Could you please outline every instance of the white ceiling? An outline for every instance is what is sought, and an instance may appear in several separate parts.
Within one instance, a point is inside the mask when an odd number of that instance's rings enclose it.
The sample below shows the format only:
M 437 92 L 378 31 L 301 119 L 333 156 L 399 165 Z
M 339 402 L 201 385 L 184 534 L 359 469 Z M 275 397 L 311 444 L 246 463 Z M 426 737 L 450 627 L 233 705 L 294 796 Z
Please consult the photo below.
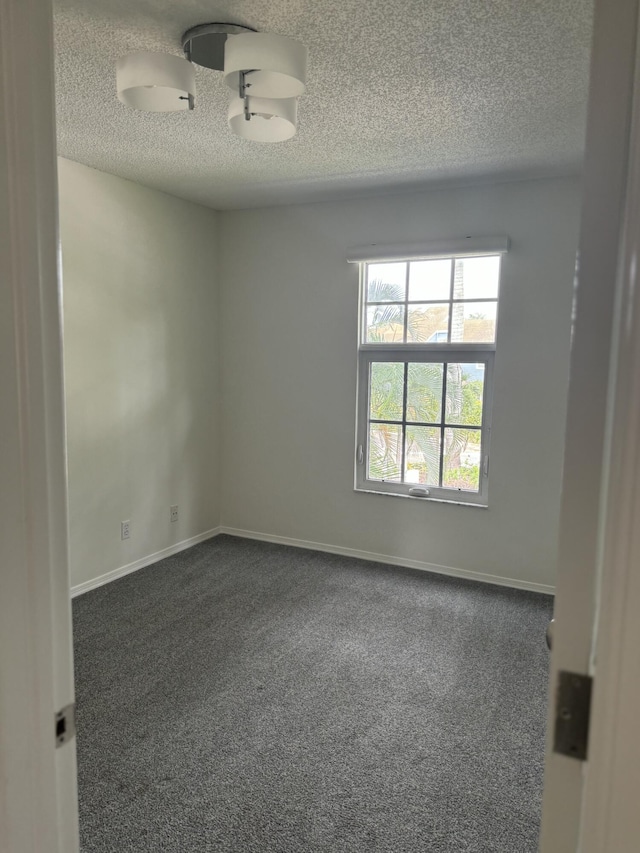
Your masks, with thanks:
M 74 160 L 218 209 L 331 198 L 453 182 L 538 177 L 579 171 L 582 156 L 592 15 L 592 0 L 222 0 L 55 0 L 59 154 Z M 293 140 L 273 145 L 246 142 L 233 135 L 225 122 L 230 93 L 218 72 L 197 68 L 197 107 L 193 113 L 150 114 L 129 110 L 115 98 L 115 64 L 117 57 L 136 50 L 161 50 L 181 55 L 181 33 L 196 24 L 230 20 L 299 39 L 309 47 L 308 87 L 299 107 L 299 132 Z

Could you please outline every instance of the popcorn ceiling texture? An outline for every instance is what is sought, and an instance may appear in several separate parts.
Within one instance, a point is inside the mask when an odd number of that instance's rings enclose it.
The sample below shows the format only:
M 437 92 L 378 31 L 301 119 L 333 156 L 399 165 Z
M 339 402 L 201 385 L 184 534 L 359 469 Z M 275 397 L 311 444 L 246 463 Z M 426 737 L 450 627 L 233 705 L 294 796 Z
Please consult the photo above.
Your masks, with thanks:
M 216 4 L 199 0 L 56 0 L 55 9 L 57 110 L 59 155 L 220 210 L 425 187 L 450 182 L 528 178 L 578 172 L 582 158 L 592 17 L 592 0 L 300 0 L 228 0 Z M 231 133 L 226 118 L 231 93 L 218 72 L 197 67 L 197 104 L 194 113 L 155 114 L 131 111 L 116 99 L 115 62 L 119 56 L 137 50 L 166 51 L 181 55 L 181 33 L 196 24 L 225 20 L 300 39 L 309 49 L 308 87 L 299 107 L 299 131 L 292 140 L 271 146 L 243 141 Z

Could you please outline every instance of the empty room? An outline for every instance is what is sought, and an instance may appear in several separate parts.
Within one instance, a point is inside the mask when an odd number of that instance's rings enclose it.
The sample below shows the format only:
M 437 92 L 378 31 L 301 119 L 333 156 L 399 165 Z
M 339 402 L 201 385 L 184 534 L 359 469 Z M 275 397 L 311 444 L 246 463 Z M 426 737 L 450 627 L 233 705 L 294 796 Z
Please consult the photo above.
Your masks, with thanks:
M 82 853 L 179 851 L 535 853 L 546 836 L 546 853 L 577 849 L 553 841 L 563 807 L 577 826 L 585 744 L 573 727 L 575 694 L 563 701 L 555 733 L 550 646 L 569 640 L 553 635 L 558 568 L 572 548 L 571 495 L 588 491 L 604 448 L 607 360 L 593 373 L 590 360 L 609 346 L 611 317 L 602 310 L 603 340 L 592 317 L 587 344 L 574 335 L 576 282 L 591 263 L 585 233 L 598 130 L 589 136 L 588 114 L 607 99 L 590 85 L 594 12 L 592 0 L 439 2 L 206 0 L 54 0 L 53 35 L 68 534 L 75 696 L 57 722 L 60 747 L 73 738 Z M 597 513 L 600 481 L 589 497 L 589 512 Z M 586 403 L 589 374 L 594 380 L 593 413 Z
M 468 850 L 535 851 L 539 839 L 548 672 L 545 631 L 552 614 L 569 364 L 571 301 L 577 243 L 591 24 L 590 4 L 488 6 L 332 4 L 141 4 L 79 1 L 56 4 L 55 19 L 71 572 L 74 601 L 80 824 L 83 850 Z M 256 116 L 234 120 L 239 85 L 225 64 L 238 36 L 247 40 L 245 67 L 284 63 L 298 97 L 274 102 L 297 107 L 294 128 L 256 97 Z M 213 20 L 253 28 L 222 36 L 223 68 L 212 68 L 216 34 L 196 30 L 184 59 L 183 36 Z M 166 57 L 175 58 L 186 82 L 148 88 Z M 256 47 L 266 58 L 251 56 L 253 31 L 293 40 Z M 168 90 L 169 106 L 143 100 Z

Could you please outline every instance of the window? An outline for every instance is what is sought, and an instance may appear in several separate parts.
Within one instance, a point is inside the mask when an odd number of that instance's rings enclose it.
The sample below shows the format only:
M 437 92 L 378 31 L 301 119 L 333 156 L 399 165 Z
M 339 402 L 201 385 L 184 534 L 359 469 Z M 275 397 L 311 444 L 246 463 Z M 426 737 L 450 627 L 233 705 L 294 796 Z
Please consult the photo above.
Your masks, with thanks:
M 501 255 L 497 254 L 361 263 L 361 329 L 359 350 L 356 475 L 356 489 L 367 491 L 482 505 L 487 505 L 489 433 Z

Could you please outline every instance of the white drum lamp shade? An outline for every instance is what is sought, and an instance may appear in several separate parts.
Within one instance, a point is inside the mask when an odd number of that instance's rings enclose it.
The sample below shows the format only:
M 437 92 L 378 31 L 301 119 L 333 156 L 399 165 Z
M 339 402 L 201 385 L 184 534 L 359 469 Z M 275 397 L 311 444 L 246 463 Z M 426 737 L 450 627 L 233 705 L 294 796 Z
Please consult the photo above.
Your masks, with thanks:
M 116 65 L 117 91 L 119 100 L 134 109 L 156 112 L 187 110 L 195 95 L 195 74 L 193 66 L 188 60 L 169 54 L 149 52 L 136 52 L 120 58 Z
M 247 120 L 244 113 L 244 100 L 238 97 L 231 102 L 228 115 L 228 123 L 234 133 L 243 138 L 251 141 L 273 143 L 287 140 L 295 135 L 297 127 L 297 102 L 296 98 L 286 99 L 270 99 L 249 97 L 248 102 L 251 118 Z
M 239 91 L 240 72 L 246 72 L 247 94 L 251 97 L 275 99 L 296 98 L 304 93 L 306 80 L 307 48 L 299 42 L 286 37 L 267 33 L 243 33 L 228 37 L 225 45 L 224 68 L 225 81 L 230 88 Z

